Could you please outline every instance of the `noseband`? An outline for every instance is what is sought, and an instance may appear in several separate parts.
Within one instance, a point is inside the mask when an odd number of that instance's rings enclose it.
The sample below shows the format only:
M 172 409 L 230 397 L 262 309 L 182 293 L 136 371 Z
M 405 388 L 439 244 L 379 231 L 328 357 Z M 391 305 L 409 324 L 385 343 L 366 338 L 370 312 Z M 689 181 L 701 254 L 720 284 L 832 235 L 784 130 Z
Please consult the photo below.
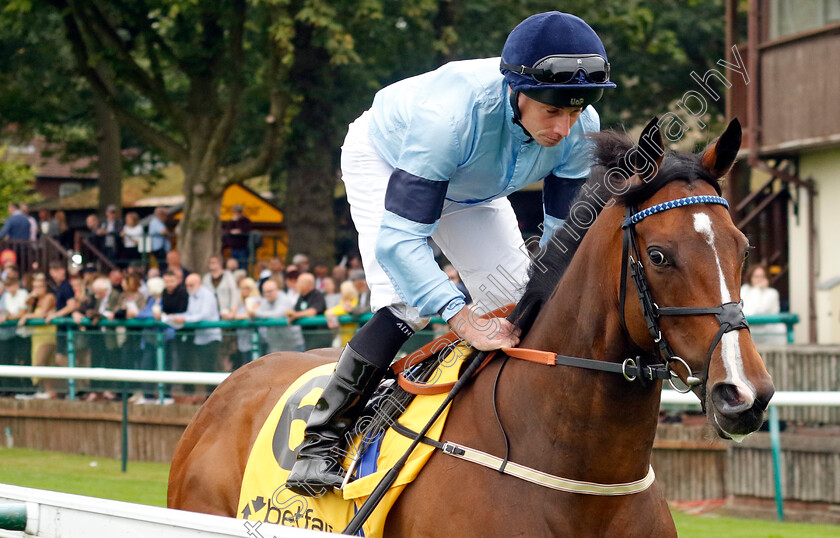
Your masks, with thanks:
M 732 331 L 749 328 L 743 312 L 743 303 L 728 302 L 716 307 L 660 307 L 653 299 L 639 251 L 635 229 L 635 225 L 646 217 L 675 208 L 696 204 L 717 204 L 729 208 L 728 202 L 723 197 L 703 195 L 682 198 L 662 203 L 640 211 L 635 207 L 627 205 L 623 222 L 622 261 L 619 304 L 621 320 L 626 331 L 625 312 L 626 284 L 628 271 L 635 284 L 643 315 L 649 331 L 655 342 L 654 355 L 664 362 L 671 375 L 668 379 L 674 389 L 686 393 L 694 387 L 700 388 L 700 395 L 704 394 L 708 379 L 710 362 L 714 351 L 724 334 Z M 699 374 L 702 378 L 692 372 L 686 361 L 674 353 L 659 325 L 659 316 L 691 316 L 714 314 L 720 326 L 707 352 L 704 370 Z M 675 386 L 672 379 L 679 376 L 672 369 L 673 362 L 679 362 L 685 367 L 687 374 L 686 382 L 688 386 L 684 391 Z M 705 413 L 705 398 L 700 396 L 701 401 Z

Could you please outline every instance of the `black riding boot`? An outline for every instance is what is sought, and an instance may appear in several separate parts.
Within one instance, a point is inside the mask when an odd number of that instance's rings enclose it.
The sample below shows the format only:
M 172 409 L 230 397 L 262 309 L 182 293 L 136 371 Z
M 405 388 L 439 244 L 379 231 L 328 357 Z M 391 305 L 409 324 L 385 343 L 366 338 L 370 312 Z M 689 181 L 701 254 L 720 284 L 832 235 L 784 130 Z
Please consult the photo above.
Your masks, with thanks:
M 375 365 L 347 345 L 341 355 L 335 370 L 316 405 L 307 423 L 303 441 L 296 461 L 286 483 L 288 489 L 302 495 L 315 496 L 340 487 L 343 479 L 340 466 L 343 456 L 338 451 L 344 441 L 345 435 L 359 417 L 364 407 L 386 372 L 387 368 Z

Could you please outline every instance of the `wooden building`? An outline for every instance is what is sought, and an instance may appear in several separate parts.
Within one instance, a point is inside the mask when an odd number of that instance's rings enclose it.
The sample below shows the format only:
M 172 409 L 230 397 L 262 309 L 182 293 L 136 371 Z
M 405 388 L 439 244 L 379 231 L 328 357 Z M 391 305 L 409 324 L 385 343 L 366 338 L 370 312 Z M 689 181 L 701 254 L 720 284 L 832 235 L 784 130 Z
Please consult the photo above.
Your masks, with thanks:
M 733 84 L 727 90 L 727 116 L 739 118 L 745 128 L 740 165 L 734 170 L 729 193 L 735 202 L 732 209 L 735 221 L 747 233 L 756 249 L 757 259 L 771 266 L 772 284 L 780 290 L 791 311 L 799 314 L 801 322 L 796 329 L 797 342 L 840 342 L 840 246 L 835 235 L 840 228 L 840 103 L 840 3 L 836 0 L 750 0 L 746 13 L 739 9 L 743 2 L 727 0 L 727 63 L 743 65 L 749 80 L 746 84 Z

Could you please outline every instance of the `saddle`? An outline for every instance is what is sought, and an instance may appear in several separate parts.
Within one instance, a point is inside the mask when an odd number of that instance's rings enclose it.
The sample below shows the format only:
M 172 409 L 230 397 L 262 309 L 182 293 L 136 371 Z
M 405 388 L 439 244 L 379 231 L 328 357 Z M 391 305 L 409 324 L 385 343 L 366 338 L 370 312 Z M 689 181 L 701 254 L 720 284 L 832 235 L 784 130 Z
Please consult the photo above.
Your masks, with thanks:
M 393 364 L 391 371 L 370 400 L 342 454 L 342 465 L 348 477 L 342 490 L 315 498 L 298 495 L 285 488 L 286 480 L 296 458 L 295 450 L 302 441 L 306 421 L 334 369 L 334 364 L 326 364 L 312 369 L 292 383 L 277 403 L 261 428 L 248 459 L 241 487 L 237 518 L 339 533 L 350 521 L 384 475 L 412 444 L 405 431 L 420 431 L 443 402 L 450 388 L 460 375 L 463 366 L 475 351 L 451 331 Z M 393 485 L 362 528 L 363 536 L 378 536 L 382 534 L 387 513 L 407 484 L 414 480 L 435 449 L 424 443 L 415 449 Z M 448 414 L 448 407 L 427 433 L 426 439 L 439 440 Z M 513 304 L 486 315 L 498 317 L 510 313 Z
M 420 431 L 445 399 L 447 392 L 431 395 L 414 395 L 405 393 L 391 378 L 389 383 L 384 384 L 360 421 L 341 458 L 343 467 L 350 477 L 343 489 L 316 498 L 298 495 L 285 488 L 285 483 L 296 457 L 295 450 L 303 440 L 305 421 L 318 399 L 334 368 L 334 364 L 326 364 L 309 371 L 295 381 L 278 401 L 261 428 L 249 455 L 241 486 L 237 518 L 325 531 L 339 532 L 344 529 L 382 478 L 409 447 L 412 440 L 389 426 L 398 424 L 412 431 Z M 407 484 L 414 480 L 435 449 L 425 444 L 417 447 L 387 493 L 362 528 L 364 536 L 381 536 L 388 511 Z M 458 378 L 462 365 L 473 351 L 467 345 L 456 345 L 444 358 L 438 352 L 429 360 L 416 363 L 405 373 L 415 383 L 421 378 L 436 383 L 447 383 Z M 427 433 L 429 439 L 439 440 L 446 420 L 445 412 Z M 399 414 L 397 420 L 388 417 Z

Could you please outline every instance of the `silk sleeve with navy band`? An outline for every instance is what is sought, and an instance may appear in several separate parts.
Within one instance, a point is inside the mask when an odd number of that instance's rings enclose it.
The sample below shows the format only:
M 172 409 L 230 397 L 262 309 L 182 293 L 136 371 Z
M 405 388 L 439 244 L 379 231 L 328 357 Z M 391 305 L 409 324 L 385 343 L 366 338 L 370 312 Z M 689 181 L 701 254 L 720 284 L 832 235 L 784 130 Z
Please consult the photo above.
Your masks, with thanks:
M 565 221 L 568 217 L 570 208 L 573 201 L 586 179 L 577 179 L 561 178 L 551 174 L 544 179 L 543 190 L 544 231 L 539 245 L 543 246 L 548 239 Z
M 464 297 L 451 282 L 435 261 L 433 252 L 428 244 L 428 239 L 436 230 L 441 214 L 448 185 L 448 181 L 437 181 L 420 177 L 396 168 L 390 177 L 385 199 L 385 209 L 376 244 L 376 258 L 392 282 L 401 299 L 407 304 L 416 307 L 424 318 L 439 314 L 447 321 L 464 306 Z

